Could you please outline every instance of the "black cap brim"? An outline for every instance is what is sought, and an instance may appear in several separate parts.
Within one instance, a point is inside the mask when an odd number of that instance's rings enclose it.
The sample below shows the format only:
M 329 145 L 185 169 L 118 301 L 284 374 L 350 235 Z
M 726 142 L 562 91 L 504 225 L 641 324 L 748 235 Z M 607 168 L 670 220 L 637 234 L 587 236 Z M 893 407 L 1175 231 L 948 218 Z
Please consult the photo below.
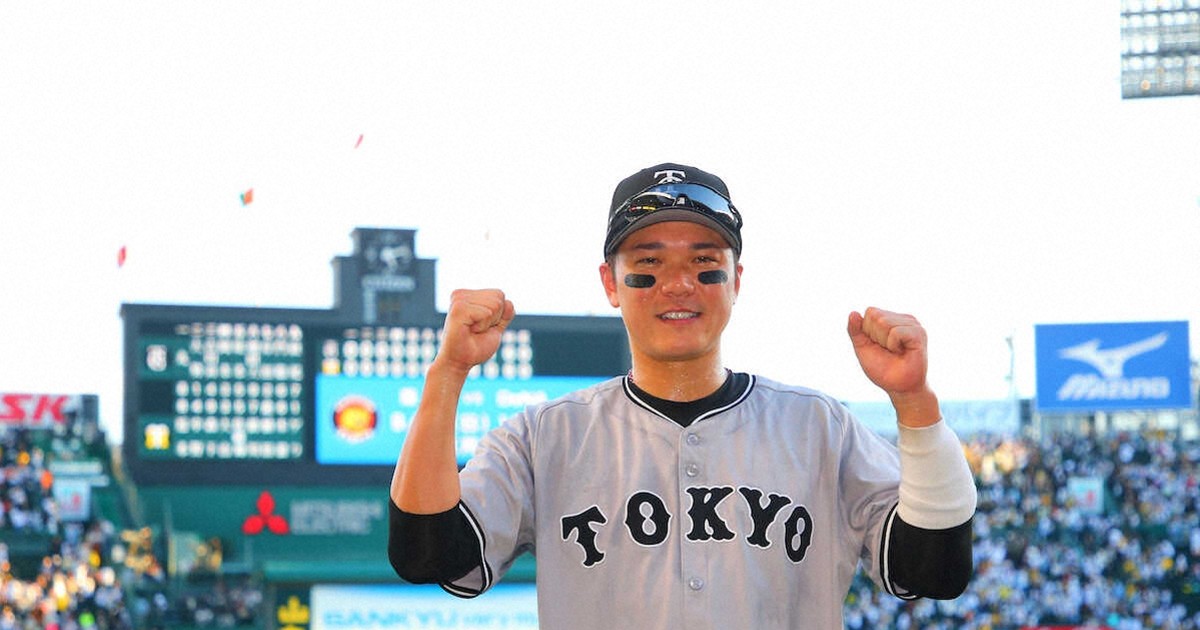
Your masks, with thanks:
M 673 221 L 681 221 L 695 223 L 710 228 L 721 236 L 736 255 L 740 255 L 741 244 L 739 239 L 723 224 L 689 208 L 683 207 L 675 207 L 657 210 L 646 214 L 609 235 L 605 247 L 604 254 L 606 258 L 616 252 L 620 245 L 629 235 L 638 230 L 659 223 Z

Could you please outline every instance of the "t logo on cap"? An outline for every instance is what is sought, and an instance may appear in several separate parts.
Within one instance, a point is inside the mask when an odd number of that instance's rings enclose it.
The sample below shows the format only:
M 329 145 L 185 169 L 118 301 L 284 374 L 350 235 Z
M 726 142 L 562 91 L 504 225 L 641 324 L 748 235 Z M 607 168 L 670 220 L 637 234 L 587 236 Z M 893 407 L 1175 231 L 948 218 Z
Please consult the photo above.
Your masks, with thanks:
M 684 171 L 672 170 L 664 170 L 654 172 L 654 177 L 663 176 L 657 183 L 660 184 L 679 182 L 684 181 L 685 175 Z

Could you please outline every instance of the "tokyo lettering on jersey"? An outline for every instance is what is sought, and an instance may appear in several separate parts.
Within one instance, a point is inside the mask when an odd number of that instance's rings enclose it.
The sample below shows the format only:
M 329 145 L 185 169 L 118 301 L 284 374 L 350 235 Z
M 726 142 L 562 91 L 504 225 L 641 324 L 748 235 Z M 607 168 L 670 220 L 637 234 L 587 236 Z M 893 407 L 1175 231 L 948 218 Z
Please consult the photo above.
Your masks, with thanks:
M 469 521 L 483 563 L 459 579 L 442 583 L 446 591 L 466 598 L 481 594 L 502 577 L 517 557 L 528 551 L 536 556 L 540 624 L 546 628 L 608 629 L 618 627 L 841 628 L 842 601 L 859 566 L 882 587 L 894 590 L 887 574 L 886 529 L 898 501 L 899 457 L 894 446 L 862 425 L 837 401 L 817 391 L 751 376 L 728 405 L 711 410 L 685 427 L 657 413 L 622 376 L 526 410 L 489 434 L 459 476 L 463 494 L 459 507 Z

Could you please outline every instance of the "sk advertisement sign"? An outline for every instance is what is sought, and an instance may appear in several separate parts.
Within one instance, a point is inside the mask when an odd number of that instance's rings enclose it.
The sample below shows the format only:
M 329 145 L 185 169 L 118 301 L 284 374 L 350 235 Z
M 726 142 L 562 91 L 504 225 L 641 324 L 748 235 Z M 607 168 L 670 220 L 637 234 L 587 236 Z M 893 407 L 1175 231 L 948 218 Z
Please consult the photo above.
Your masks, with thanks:
M 1184 408 L 1192 407 L 1188 330 L 1187 321 L 1035 325 L 1037 388 L 1037 407 L 1039 411 L 1070 412 Z
M 76 411 L 80 405 L 80 397 L 76 395 L 66 395 L 0 392 L 0 427 L 7 426 L 34 429 L 46 429 L 65 424 L 68 412 Z

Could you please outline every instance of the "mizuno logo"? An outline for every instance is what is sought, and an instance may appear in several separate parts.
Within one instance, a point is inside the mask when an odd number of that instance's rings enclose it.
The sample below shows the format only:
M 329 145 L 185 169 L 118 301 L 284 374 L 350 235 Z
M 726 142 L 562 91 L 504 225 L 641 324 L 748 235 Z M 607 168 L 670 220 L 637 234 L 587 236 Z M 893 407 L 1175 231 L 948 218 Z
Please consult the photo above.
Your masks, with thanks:
M 1073 374 L 1057 391 L 1057 399 L 1061 401 L 1072 400 L 1161 400 L 1169 398 L 1171 394 L 1171 384 L 1169 379 L 1165 377 L 1105 378 L 1091 374 Z
M 1154 336 L 1119 347 L 1100 350 L 1100 339 L 1093 339 L 1078 345 L 1059 350 L 1058 354 L 1060 358 L 1075 360 L 1091 365 L 1106 379 L 1118 379 L 1124 377 L 1124 365 L 1129 359 L 1162 347 L 1168 339 L 1168 332 L 1162 332 Z

